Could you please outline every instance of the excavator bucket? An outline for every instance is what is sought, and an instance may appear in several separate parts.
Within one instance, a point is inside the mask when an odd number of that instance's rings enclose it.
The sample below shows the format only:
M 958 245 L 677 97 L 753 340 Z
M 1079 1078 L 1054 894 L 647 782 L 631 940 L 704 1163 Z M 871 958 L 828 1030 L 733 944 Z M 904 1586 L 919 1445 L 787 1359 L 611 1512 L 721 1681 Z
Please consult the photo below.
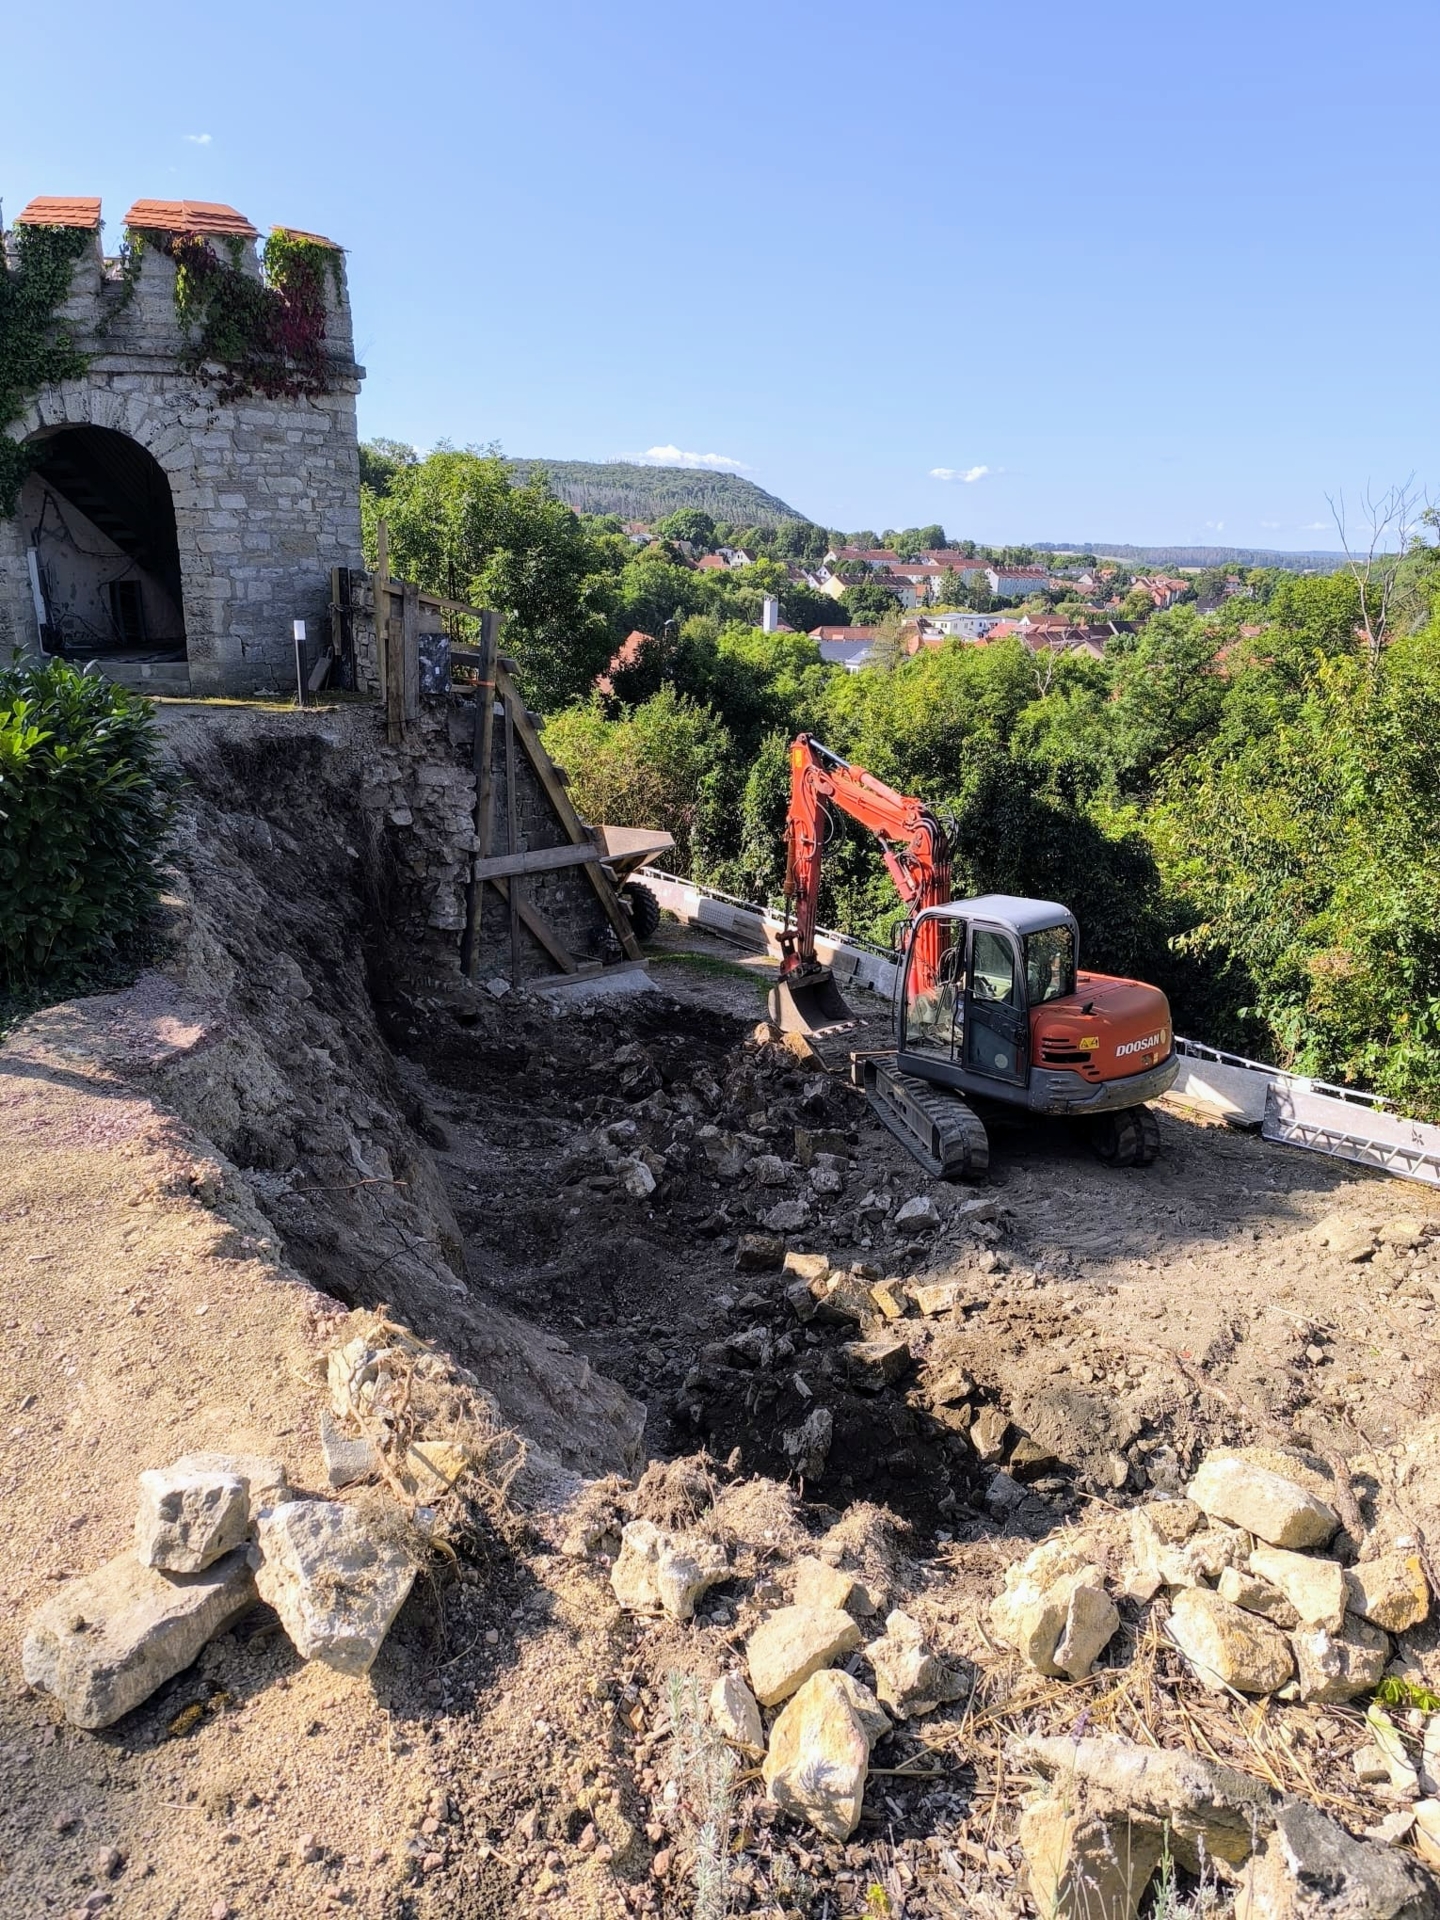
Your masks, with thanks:
M 768 996 L 769 1019 L 782 1033 L 808 1036 L 858 1025 L 857 1018 L 837 985 L 828 967 L 807 970 L 782 981 Z

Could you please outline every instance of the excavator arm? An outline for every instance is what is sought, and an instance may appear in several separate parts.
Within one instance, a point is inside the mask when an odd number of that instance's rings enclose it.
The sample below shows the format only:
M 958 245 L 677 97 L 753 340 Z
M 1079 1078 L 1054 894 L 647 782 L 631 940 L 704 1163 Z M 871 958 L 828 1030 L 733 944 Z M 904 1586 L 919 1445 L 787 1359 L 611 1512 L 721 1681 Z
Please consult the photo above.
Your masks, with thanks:
M 950 849 L 941 823 L 921 800 L 905 796 L 802 733 L 790 748 L 791 789 L 787 825 L 786 926 L 782 935 L 781 1000 L 786 1028 L 804 1030 L 853 1018 L 815 952 L 826 810 L 833 806 L 869 829 L 880 839 L 886 867 L 911 916 L 950 899 Z M 910 978 L 920 992 L 933 980 L 939 957 L 939 929 L 930 923 L 919 938 L 935 952 L 920 951 Z

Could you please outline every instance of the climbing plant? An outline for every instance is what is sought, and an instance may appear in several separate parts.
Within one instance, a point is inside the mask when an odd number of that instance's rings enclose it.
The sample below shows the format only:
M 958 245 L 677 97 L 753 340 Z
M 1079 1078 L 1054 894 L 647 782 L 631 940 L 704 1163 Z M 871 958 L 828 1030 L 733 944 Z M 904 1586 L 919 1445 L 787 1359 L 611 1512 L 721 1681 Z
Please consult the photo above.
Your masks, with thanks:
M 30 463 L 29 451 L 2 431 L 20 417 L 30 399 L 45 386 L 82 374 L 88 362 L 56 315 L 70 292 L 74 264 L 93 243 L 93 233 L 83 228 L 18 226 L 9 237 L 8 250 L 0 247 L 0 519 L 15 513 L 20 487 Z
M 337 251 L 277 228 L 264 247 L 262 278 L 245 273 L 241 265 L 243 243 L 238 237 L 223 240 L 224 255 L 205 236 L 142 231 L 126 234 L 131 248 L 148 246 L 170 258 L 176 266 L 175 309 L 190 338 L 183 364 L 231 398 L 254 392 L 270 397 L 296 397 L 328 391 L 334 372 L 325 350 L 326 328 L 325 282 L 328 271 L 340 289 L 340 261 Z

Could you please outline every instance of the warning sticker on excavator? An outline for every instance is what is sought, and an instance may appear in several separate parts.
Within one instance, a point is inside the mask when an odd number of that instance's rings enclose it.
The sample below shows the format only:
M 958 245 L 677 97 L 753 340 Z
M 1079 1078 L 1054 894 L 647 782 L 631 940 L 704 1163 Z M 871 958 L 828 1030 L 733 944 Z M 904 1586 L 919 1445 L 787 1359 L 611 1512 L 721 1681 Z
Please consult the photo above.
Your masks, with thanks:
M 1077 1043 L 1080 1050 L 1091 1051 L 1099 1049 L 1099 1036 L 1082 1036 Z

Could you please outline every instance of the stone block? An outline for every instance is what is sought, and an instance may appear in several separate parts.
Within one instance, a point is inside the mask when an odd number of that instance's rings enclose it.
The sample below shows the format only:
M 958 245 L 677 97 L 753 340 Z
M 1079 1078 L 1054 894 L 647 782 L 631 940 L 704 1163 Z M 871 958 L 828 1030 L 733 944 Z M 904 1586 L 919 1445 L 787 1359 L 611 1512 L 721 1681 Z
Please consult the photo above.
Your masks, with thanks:
M 1346 1571 L 1346 1600 L 1349 1611 L 1389 1632 L 1398 1634 L 1422 1623 L 1428 1616 L 1430 1601 L 1429 1583 L 1419 1554 L 1411 1552 L 1397 1552 L 1355 1565 Z
M 262 1513 L 258 1523 L 255 1582 L 261 1597 L 274 1607 L 286 1632 L 303 1659 L 317 1659 L 341 1672 L 356 1675 L 367 1673 L 415 1579 L 416 1564 L 398 1544 L 376 1537 L 357 1510 L 327 1501 L 290 1501 Z
M 847 1840 L 859 1823 L 872 1745 L 890 1726 L 873 1694 L 847 1674 L 833 1671 L 814 1672 L 798 1689 L 774 1724 L 762 1772 L 766 1789 L 775 1804 L 838 1843 Z
M 628 1611 L 665 1615 L 676 1621 L 692 1619 L 697 1600 L 708 1588 L 726 1579 L 731 1572 L 724 1548 L 701 1535 L 667 1532 L 646 1519 L 629 1522 L 623 1529 L 621 1550 L 611 1574 L 612 1587 L 619 1604 Z
M 1214 1692 L 1229 1687 L 1249 1695 L 1269 1694 L 1287 1682 L 1294 1672 L 1294 1658 L 1285 1636 L 1267 1621 L 1235 1605 L 1207 1589 L 1190 1586 L 1174 1597 L 1168 1627 L 1170 1636 L 1201 1683 Z
M 813 1675 L 861 1645 L 861 1632 L 852 1617 L 838 1609 L 792 1605 L 779 1609 L 762 1620 L 748 1639 L 746 1655 L 752 1686 L 762 1706 L 773 1706 L 786 1699 Z
M 247 1481 L 230 1471 L 187 1471 L 174 1466 L 139 1474 L 140 1500 L 135 1523 L 135 1551 L 142 1565 L 174 1573 L 198 1573 L 244 1542 L 249 1528 L 249 1499 Z
M 1102 1814 L 1075 1809 L 1059 1798 L 1047 1796 L 1031 1803 L 1021 1813 L 1017 1836 L 1025 1863 L 1028 1892 L 1036 1911 L 1047 1920 L 1135 1920 L 1141 1898 L 1160 1863 L 1164 1844 L 1160 1832 L 1127 1821 L 1123 1813 Z
M 197 1574 L 168 1575 L 141 1564 L 132 1552 L 123 1554 L 90 1575 L 68 1582 L 30 1618 L 23 1647 L 22 1666 L 26 1682 L 55 1696 L 73 1724 L 90 1730 L 109 1726 L 190 1665 L 206 1643 L 256 1600 L 256 1588 L 246 1552 L 239 1548 Z
M 1334 1510 L 1306 1487 L 1270 1469 L 1241 1458 L 1209 1456 L 1202 1463 L 1188 1490 L 1190 1499 L 1211 1517 L 1239 1526 L 1272 1546 L 1296 1549 L 1320 1546 L 1329 1540 L 1340 1523 Z
M 1235 1906 L 1235 1920 L 1435 1920 L 1440 1911 L 1433 1880 L 1394 1846 L 1354 1838 L 1311 1804 L 1296 1798 L 1279 1809 L 1273 1833 L 1243 1880 Z
M 1259 1544 L 1249 1557 L 1250 1571 L 1279 1590 L 1294 1609 L 1302 1625 L 1323 1627 L 1334 1632 L 1342 1627 L 1346 1608 L 1346 1582 L 1344 1570 L 1334 1561 Z
M 764 1752 L 765 1737 L 758 1705 L 749 1687 L 739 1674 L 727 1673 L 716 1680 L 709 1696 L 709 1711 L 711 1720 L 720 1736 L 749 1755 Z
M 1291 1637 L 1298 1665 L 1300 1698 L 1306 1702 L 1344 1702 L 1371 1691 L 1382 1678 L 1391 1653 L 1386 1633 L 1353 1615 L 1346 1615 L 1342 1631 L 1332 1632 L 1320 1627 L 1299 1629 Z

